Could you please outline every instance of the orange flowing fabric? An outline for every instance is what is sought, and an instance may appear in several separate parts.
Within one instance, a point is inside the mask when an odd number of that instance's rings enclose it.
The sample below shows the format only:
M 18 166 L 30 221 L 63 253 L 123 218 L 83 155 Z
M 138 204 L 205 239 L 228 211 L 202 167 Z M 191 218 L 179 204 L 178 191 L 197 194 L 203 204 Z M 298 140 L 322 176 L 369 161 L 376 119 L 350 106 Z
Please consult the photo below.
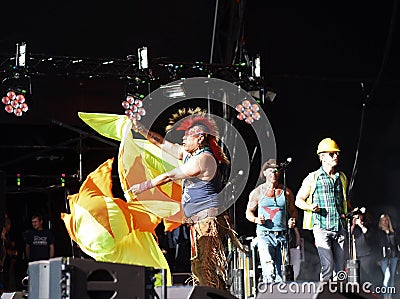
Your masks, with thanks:
M 155 229 L 162 220 L 166 231 L 170 231 L 180 226 L 184 220 L 181 204 L 181 182 L 173 182 L 152 189 L 142 193 L 137 197 L 129 196 L 126 201 L 112 196 L 112 178 L 111 174 L 113 157 L 105 162 L 89 175 L 81 186 L 78 194 L 68 196 L 70 208 L 70 214 L 65 213 L 61 215 L 70 236 L 80 247 L 84 252 L 98 261 L 103 261 L 139 265 L 167 269 L 167 285 L 171 285 L 171 276 L 168 264 L 156 241 Z M 118 156 L 118 170 L 121 187 L 124 193 L 133 185 L 153 178 L 159 174 L 179 166 L 179 161 L 146 140 L 134 139 L 131 130 L 132 125 L 127 116 L 123 115 L 88 113 L 79 113 L 79 117 L 99 133 L 104 136 L 120 141 L 120 146 Z M 156 285 L 161 285 L 161 277 L 157 276 Z

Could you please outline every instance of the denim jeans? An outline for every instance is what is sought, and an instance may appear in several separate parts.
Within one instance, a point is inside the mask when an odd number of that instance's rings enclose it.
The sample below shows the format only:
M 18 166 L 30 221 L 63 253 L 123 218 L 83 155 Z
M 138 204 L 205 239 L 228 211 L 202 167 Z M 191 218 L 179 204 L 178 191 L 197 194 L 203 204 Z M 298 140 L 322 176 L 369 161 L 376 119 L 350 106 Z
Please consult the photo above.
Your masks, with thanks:
M 384 277 L 382 285 L 387 288 L 390 287 L 394 287 L 394 280 L 396 272 L 396 268 L 398 260 L 398 257 L 394 257 L 390 258 L 385 258 L 381 260 L 381 267 Z M 385 297 L 391 297 L 391 294 L 385 294 L 384 298 Z
M 313 232 L 315 243 L 320 259 L 321 266 L 320 279 L 322 281 L 327 281 L 333 278 L 338 272 L 344 270 L 345 249 L 345 241 L 346 239 L 344 230 L 338 232 L 326 230 L 318 227 L 314 227 Z
M 285 257 L 288 262 L 288 253 L 286 250 L 286 240 L 285 235 L 283 232 L 276 236 L 272 233 L 264 232 L 257 232 L 257 243 L 263 279 L 263 283 L 269 283 L 278 282 L 282 281 L 282 274 L 281 270 L 282 262 L 282 250 L 285 250 Z

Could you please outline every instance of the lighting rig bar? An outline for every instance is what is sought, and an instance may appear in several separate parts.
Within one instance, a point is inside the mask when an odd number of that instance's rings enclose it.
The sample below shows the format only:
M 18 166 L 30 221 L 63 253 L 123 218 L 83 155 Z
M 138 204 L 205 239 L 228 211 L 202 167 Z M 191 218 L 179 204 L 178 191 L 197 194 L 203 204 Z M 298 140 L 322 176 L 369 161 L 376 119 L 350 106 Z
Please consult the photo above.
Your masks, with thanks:
M 63 76 L 95 78 L 114 78 L 129 79 L 136 76 L 146 76 L 146 73 L 138 68 L 134 61 L 118 59 L 89 58 L 62 56 L 31 55 L 30 54 L 25 68 L 15 68 L 15 57 L 9 57 L 8 59 L 4 59 L 0 66 L 3 73 L 8 74 L 16 72 L 22 72 L 31 77 L 57 76 L 58 77 Z
M 160 80 L 170 82 L 174 80 L 198 76 L 218 78 L 240 85 L 245 89 L 250 90 L 257 89 L 263 85 L 262 77 L 255 77 L 253 68 L 245 63 L 241 63 L 233 65 L 210 64 L 201 62 L 185 62 L 169 61 L 160 58 L 154 59 L 153 63 L 147 69 L 139 68 L 138 62 L 136 56 L 129 56 L 130 59 L 98 58 L 88 58 L 64 56 L 54 56 L 30 54 L 26 59 L 26 64 L 24 67 L 16 66 L 16 56 L 0 56 L 0 73 L 5 77 L 19 76 L 38 77 L 44 77 L 48 76 L 63 77 L 102 78 L 111 78 L 125 80 L 129 80 L 139 78 L 142 80 Z

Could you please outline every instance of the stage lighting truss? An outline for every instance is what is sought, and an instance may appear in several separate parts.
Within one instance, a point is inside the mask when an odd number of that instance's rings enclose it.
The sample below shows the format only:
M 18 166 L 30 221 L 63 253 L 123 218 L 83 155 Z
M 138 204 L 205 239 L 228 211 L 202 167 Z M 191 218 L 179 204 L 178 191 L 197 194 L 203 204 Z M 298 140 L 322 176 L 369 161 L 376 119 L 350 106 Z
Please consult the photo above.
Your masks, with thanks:
M 159 58 L 154 60 L 150 69 L 149 65 L 147 47 L 138 48 L 138 56 L 129 54 L 126 60 L 118 59 L 103 59 L 57 56 L 34 55 L 27 52 L 27 43 L 21 42 L 16 45 L 16 54 L 3 60 L 0 54 L 0 75 L 2 82 L 2 101 L 5 106 L 5 111 L 20 117 L 32 107 L 28 107 L 29 97 L 32 93 L 31 88 L 31 78 L 37 77 L 56 76 L 92 78 L 116 78 L 120 80 L 127 80 L 128 85 L 122 105 L 125 110 L 125 114 L 132 118 L 141 119 L 146 113 L 142 101 L 152 88 L 158 84 L 162 86 L 165 82 L 193 77 L 207 77 L 221 79 L 232 83 L 247 91 L 256 98 L 256 103 L 264 104 L 265 100 L 273 101 L 276 94 L 265 91 L 263 79 L 261 75 L 261 66 L 259 55 L 250 63 L 242 62 L 231 65 L 215 64 L 209 64 L 199 61 L 192 63 L 170 61 Z M 235 109 L 239 112 L 238 118 L 249 124 L 260 118 L 259 106 L 245 100 Z M 169 86 L 165 90 L 165 96 L 173 99 L 187 96 L 182 86 Z
M 242 102 L 236 105 L 236 110 L 238 113 L 237 118 L 244 121 L 248 124 L 250 124 L 260 119 L 261 117 L 260 112 L 259 114 L 260 106 L 256 103 L 251 103 L 249 99 L 244 99 Z

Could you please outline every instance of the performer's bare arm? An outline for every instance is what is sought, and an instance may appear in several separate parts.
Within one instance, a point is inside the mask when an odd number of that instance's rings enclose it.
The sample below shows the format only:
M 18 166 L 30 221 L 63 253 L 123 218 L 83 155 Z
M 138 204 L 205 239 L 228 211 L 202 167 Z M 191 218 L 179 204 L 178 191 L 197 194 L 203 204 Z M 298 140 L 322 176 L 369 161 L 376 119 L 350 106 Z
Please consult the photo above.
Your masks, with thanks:
M 27 244 L 25 246 L 25 253 L 27 261 L 29 261 L 30 257 L 30 246 L 31 245 Z
M 165 140 L 165 138 L 159 134 L 155 132 L 148 130 L 143 124 L 136 120 L 132 120 L 133 125 L 132 129 L 140 134 L 152 143 L 163 150 L 164 150 L 178 159 L 182 160 L 183 156 L 183 150 L 181 145 L 169 142 L 170 141 Z
M 290 217 L 291 218 L 295 218 L 297 221 L 298 217 L 298 211 L 295 205 L 294 195 L 290 188 L 286 188 L 286 198 L 288 202 L 288 209 Z
M 310 204 L 306 202 L 306 201 L 310 193 L 312 180 L 313 180 L 313 176 L 309 175 L 304 179 L 302 184 L 296 196 L 295 203 L 295 205 L 299 208 L 303 210 L 309 210 L 314 212 L 318 212 L 320 209 L 318 205 L 319 204 L 313 203 Z
M 202 154 L 192 157 L 184 164 L 168 172 L 159 175 L 151 180 L 148 181 L 141 184 L 136 184 L 131 187 L 128 191 L 130 191 L 136 195 L 141 193 L 156 186 L 162 185 L 176 180 L 189 178 L 196 177 L 202 180 L 210 180 L 214 177 L 217 170 L 217 164 L 214 157 L 211 155 L 206 153 L 202 153 Z
M 50 258 L 54 258 L 55 248 L 54 249 L 54 244 L 50 244 L 49 247 L 49 256 Z
M 258 187 L 252 191 L 249 196 L 249 200 L 247 206 L 245 214 L 247 219 L 251 222 L 259 224 L 263 224 L 265 221 L 264 216 L 260 215 L 262 216 L 257 217 L 255 214 L 256 209 L 257 211 L 258 206 L 258 202 L 261 195 L 260 192 L 260 188 Z

